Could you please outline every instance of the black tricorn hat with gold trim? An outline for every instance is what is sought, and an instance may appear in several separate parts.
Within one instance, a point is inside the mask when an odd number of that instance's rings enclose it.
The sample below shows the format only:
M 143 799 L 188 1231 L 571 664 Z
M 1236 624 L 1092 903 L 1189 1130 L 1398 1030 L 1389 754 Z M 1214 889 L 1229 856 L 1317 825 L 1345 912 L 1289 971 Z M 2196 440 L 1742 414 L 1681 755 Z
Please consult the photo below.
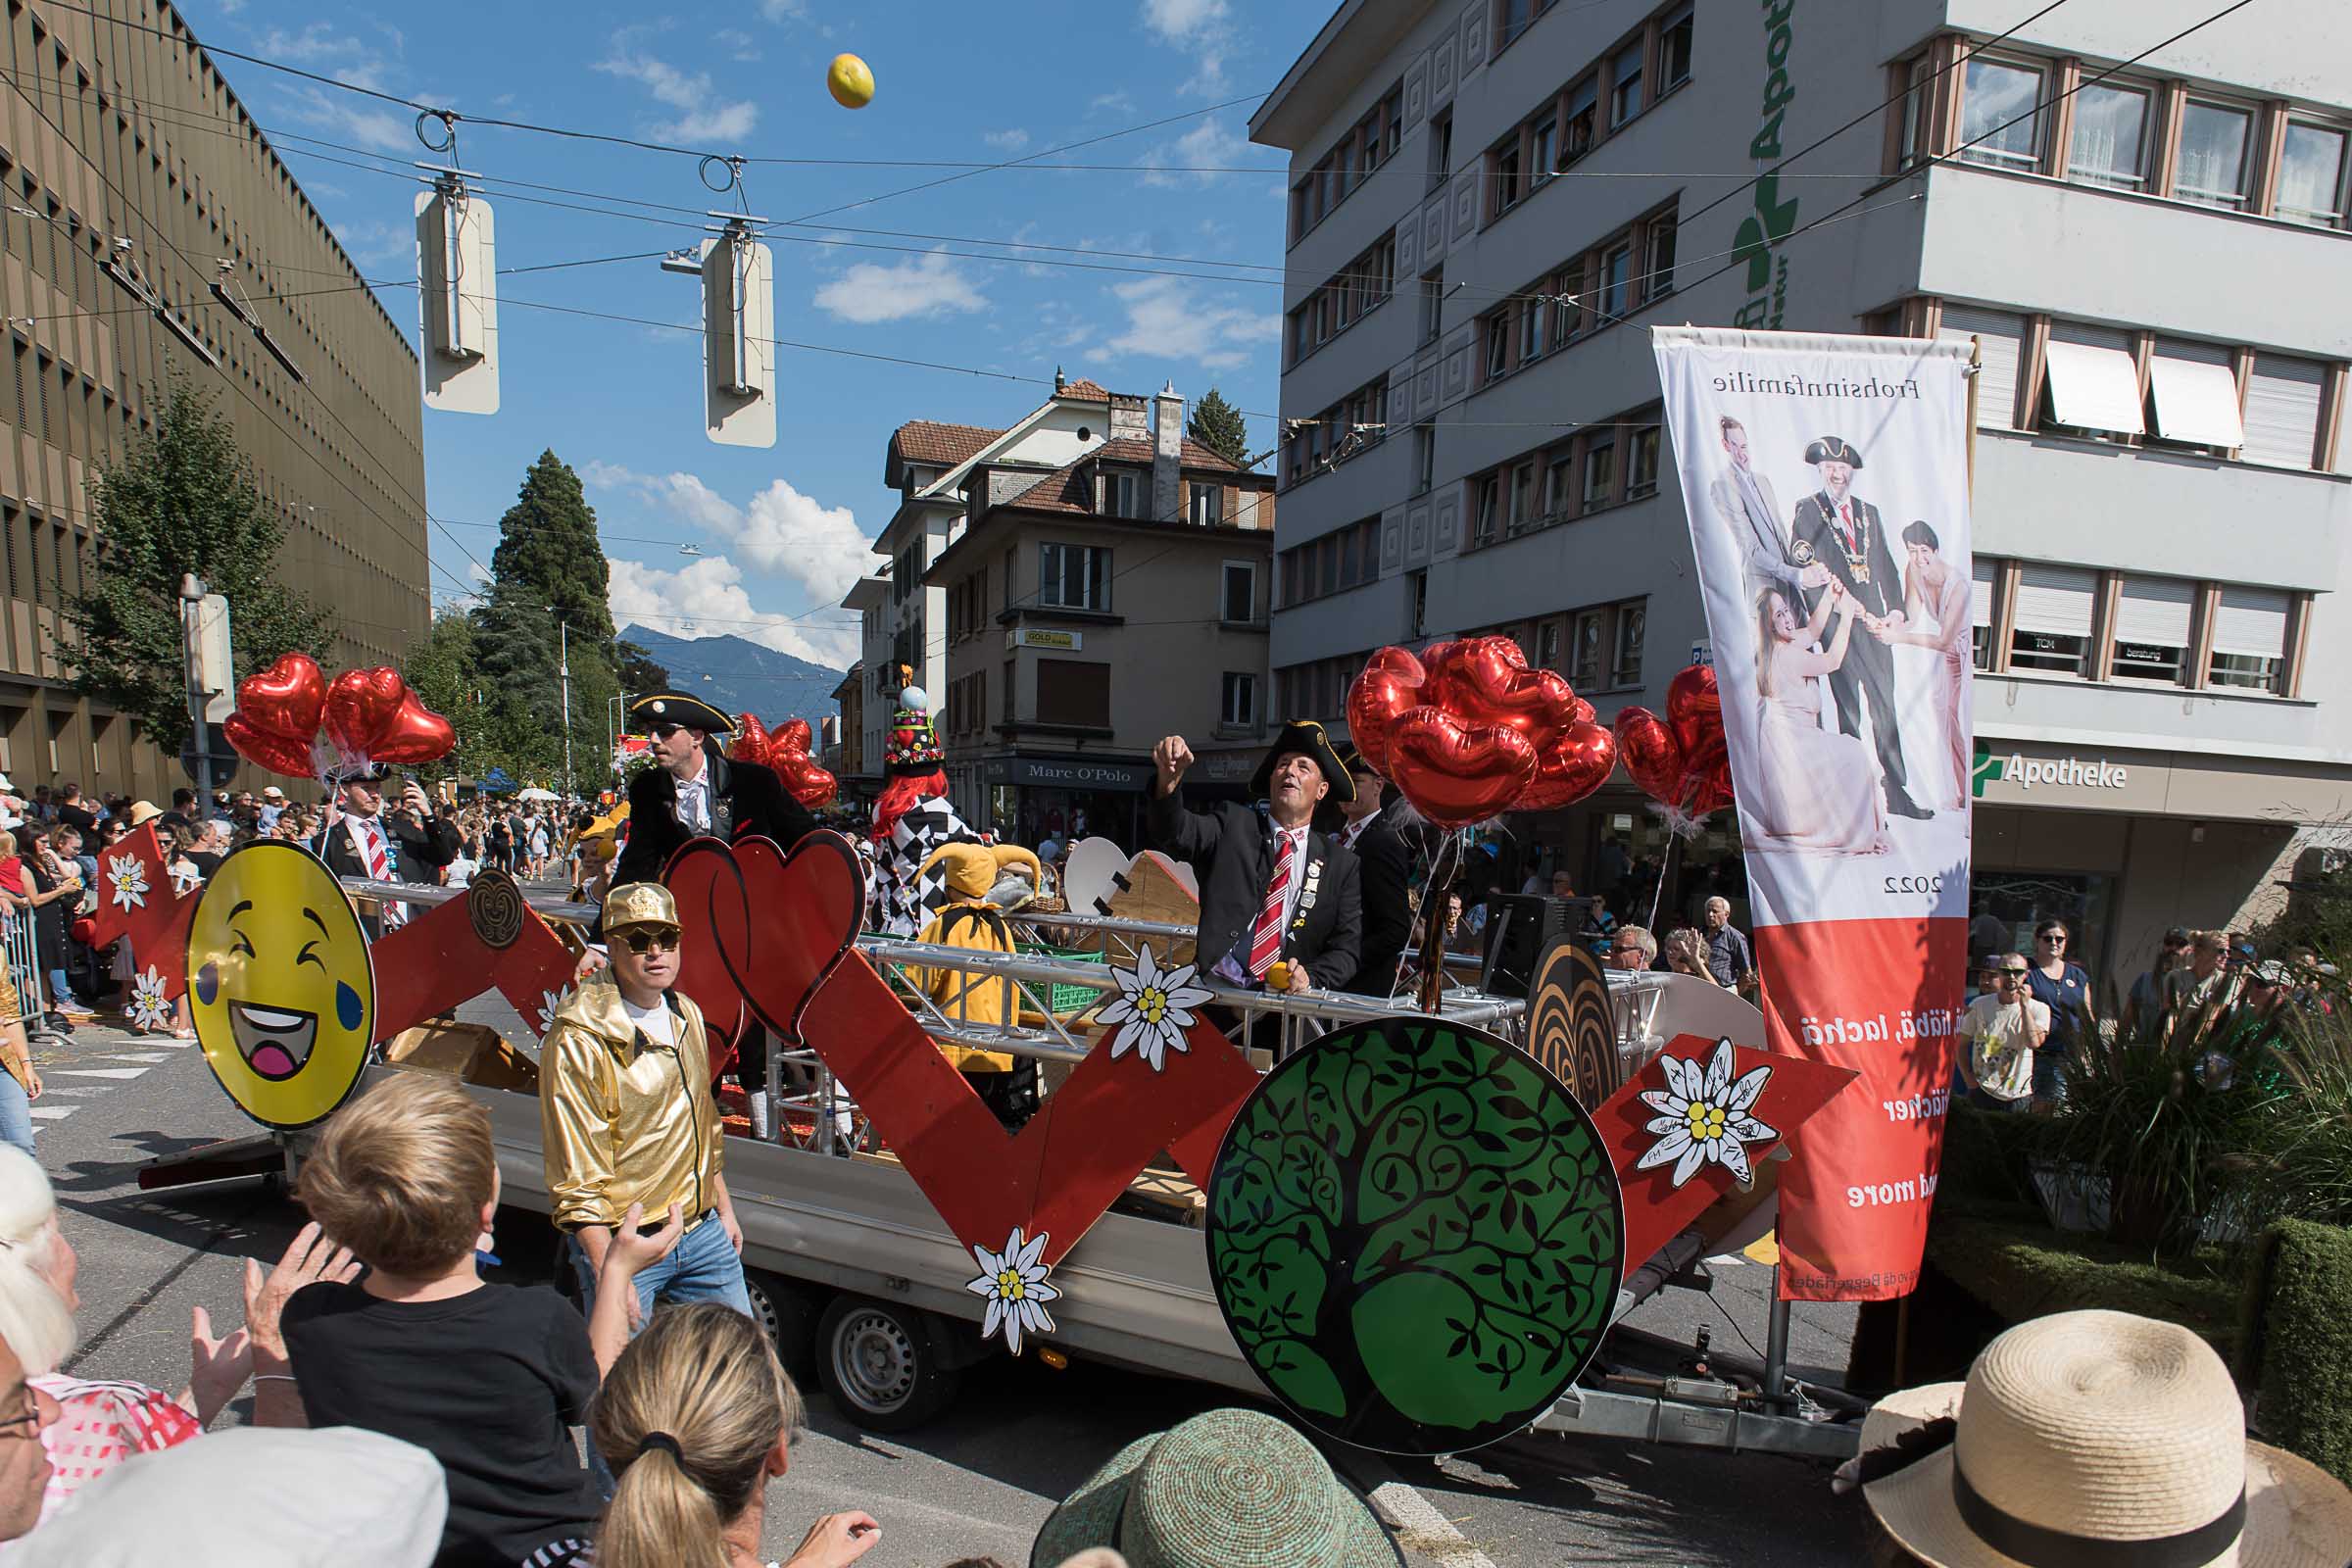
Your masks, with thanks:
M 699 698 L 672 690 L 640 696 L 629 705 L 629 714 L 646 728 L 666 724 L 675 724 L 716 735 L 731 735 L 736 727 L 733 718 L 712 705 Z
M 1296 720 L 1284 724 L 1253 776 L 1250 787 L 1252 798 L 1266 798 L 1274 765 L 1285 755 L 1303 755 L 1315 762 L 1327 781 L 1331 798 L 1344 804 L 1354 800 L 1354 782 L 1320 722 Z
M 1862 456 L 1856 448 L 1842 438 L 1835 436 L 1823 436 L 1812 441 L 1805 450 L 1803 461 L 1810 466 L 1828 462 L 1840 462 L 1857 470 L 1864 466 Z

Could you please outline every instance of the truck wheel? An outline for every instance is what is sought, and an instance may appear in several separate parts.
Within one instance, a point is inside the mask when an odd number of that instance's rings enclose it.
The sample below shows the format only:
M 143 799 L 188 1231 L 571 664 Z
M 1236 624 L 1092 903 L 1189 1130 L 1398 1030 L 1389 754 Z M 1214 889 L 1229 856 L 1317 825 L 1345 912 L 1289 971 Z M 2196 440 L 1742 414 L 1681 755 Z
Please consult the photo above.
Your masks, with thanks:
M 816 1312 L 809 1291 L 796 1283 L 761 1271 L 747 1270 L 745 1278 L 754 1317 L 774 1348 L 782 1365 L 797 1380 L 806 1380 L 811 1367 Z
M 916 1308 L 845 1295 L 828 1304 L 816 1333 L 818 1381 L 848 1420 L 860 1427 L 878 1432 L 898 1432 L 919 1427 L 946 1408 L 957 1391 L 961 1374 L 944 1366 L 932 1340 L 928 1314 Z

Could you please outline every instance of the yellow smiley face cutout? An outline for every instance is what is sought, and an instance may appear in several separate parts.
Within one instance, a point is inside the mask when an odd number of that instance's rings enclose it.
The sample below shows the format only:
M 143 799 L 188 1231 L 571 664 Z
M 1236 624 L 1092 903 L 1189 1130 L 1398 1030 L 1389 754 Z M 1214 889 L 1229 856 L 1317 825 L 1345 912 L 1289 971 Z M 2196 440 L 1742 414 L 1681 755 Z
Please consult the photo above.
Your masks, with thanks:
M 207 1064 L 238 1106 L 265 1126 L 287 1131 L 317 1123 L 337 1108 L 355 1088 L 366 1063 L 375 1016 L 374 988 L 369 951 L 356 914 L 330 870 L 309 852 L 289 843 L 260 840 L 232 852 L 205 887 L 189 924 L 188 994 L 194 1025 Z

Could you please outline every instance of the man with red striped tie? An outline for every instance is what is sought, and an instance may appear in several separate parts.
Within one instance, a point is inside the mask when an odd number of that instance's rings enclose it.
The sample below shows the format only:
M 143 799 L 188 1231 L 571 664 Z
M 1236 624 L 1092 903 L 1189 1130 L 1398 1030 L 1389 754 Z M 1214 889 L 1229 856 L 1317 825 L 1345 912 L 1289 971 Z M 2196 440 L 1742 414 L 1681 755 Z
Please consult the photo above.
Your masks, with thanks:
M 1311 826 L 1312 811 L 1328 794 L 1350 800 L 1353 784 L 1319 723 L 1287 723 L 1252 781 L 1251 794 L 1265 800 L 1264 813 L 1239 803 L 1222 803 L 1201 810 L 1185 807 L 1180 784 L 1194 758 L 1184 738 L 1170 735 L 1154 748 L 1155 776 L 1149 807 L 1148 829 L 1159 850 L 1194 864 L 1200 873 L 1201 910 L 1197 951 L 1201 971 L 1230 986 L 1264 989 L 1280 977 L 1292 992 L 1345 987 L 1356 972 L 1362 921 L 1358 861 L 1350 850 Z
M 339 789 L 339 812 L 332 816 L 313 847 L 337 877 L 431 885 L 438 881 L 438 870 L 456 858 L 461 844 L 455 825 L 436 815 L 422 788 L 413 779 L 404 784 L 398 810 L 386 813 L 382 782 L 390 768 L 370 762 L 343 776 Z M 415 911 L 400 904 L 386 904 L 378 913 L 363 913 L 363 924 L 370 940 L 405 923 Z

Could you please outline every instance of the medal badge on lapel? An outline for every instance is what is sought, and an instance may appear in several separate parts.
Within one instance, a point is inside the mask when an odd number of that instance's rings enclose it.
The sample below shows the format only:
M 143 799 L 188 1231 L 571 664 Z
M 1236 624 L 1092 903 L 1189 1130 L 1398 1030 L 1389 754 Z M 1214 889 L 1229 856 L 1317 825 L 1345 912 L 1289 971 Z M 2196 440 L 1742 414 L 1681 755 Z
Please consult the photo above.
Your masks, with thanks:
M 1319 892 L 1319 884 L 1323 863 L 1322 858 L 1318 857 L 1308 862 L 1298 908 L 1291 925 L 1294 936 L 1302 933 L 1308 913 L 1314 906 Z

